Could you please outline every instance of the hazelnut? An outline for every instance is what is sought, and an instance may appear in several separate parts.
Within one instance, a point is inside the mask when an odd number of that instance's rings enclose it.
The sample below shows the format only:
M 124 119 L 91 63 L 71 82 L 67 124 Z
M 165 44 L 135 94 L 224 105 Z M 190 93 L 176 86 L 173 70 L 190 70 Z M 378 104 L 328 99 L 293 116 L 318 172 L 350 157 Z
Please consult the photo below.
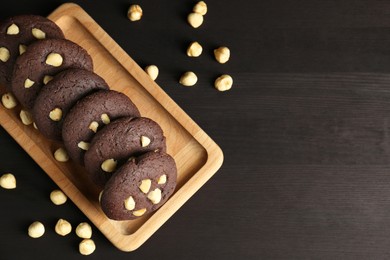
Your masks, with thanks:
M 158 67 L 155 65 L 150 65 L 145 68 L 146 73 L 149 75 L 152 80 L 156 80 L 157 76 L 158 78 L 159 71 Z
M 207 4 L 203 1 L 199 1 L 193 8 L 193 12 L 198 13 L 202 15 L 205 15 L 207 12 Z
M 43 79 L 43 84 L 45 85 L 53 79 L 53 76 L 47 75 L 45 75 Z
M 110 123 L 110 119 L 108 115 L 108 114 L 105 113 L 101 115 L 101 119 L 103 123 L 107 125 L 108 124 Z
M 166 174 L 161 175 L 158 179 L 157 182 L 157 183 L 161 185 L 161 184 L 165 184 L 167 180 L 167 178 Z
M 202 15 L 198 13 L 193 12 L 189 14 L 187 18 L 188 23 L 194 28 L 198 28 L 203 22 L 203 17 Z
M 142 209 L 137 210 L 132 213 L 133 215 L 138 217 L 143 215 L 146 211 L 146 208 L 142 208 Z
M 2 102 L 3 106 L 7 108 L 7 109 L 11 109 L 17 106 L 17 101 L 16 99 L 12 93 L 6 93 L 2 95 Z
M 8 49 L 4 47 L 0 47 L 0 60 L 3 62 L 7 62 L 10 57 L 10 53 Z
M 29 125 L 33 123 L 33 121 L 31 113 L 25 110 L 21 110 L 20 112 L 20 116 L 21 120 L 24 125 Z
M 140 20 L 143 14 L 143 10 L 142 9 L 139 5 L 135 4 L 134 4 L 129 7 L 127 15 L 130 20 L 132 21 L 136 21 Z
M 33 238 L 38 238 L 42 236 L 45 232 L 45 228 L 43 224 L 41 222 L 37 221 L 34 221 L 28 228 L 28 235 Z
M 195 85 L 198 79 L 197 78 L 196 74 L 190 71 L 186 72 L 180 77 L 179 83 L 185 86 L 191 86 Z
M 51 65 L 52 66 L 57 67 L 61 66 L 63 62 L 63 58 L 60 54 L 56 53 L 51 53 L 46 57 L 46 61 L 45 61 L 47 65 Z
M 82 238 L 86 239 L 91 238 L 92 234 L 92 229 L 90 225 L 86 222 L 82 222 L 77 226 L 75 231 L 77 236 L 81 238 Z
M 19 27 L 15 24 L 11 24 L 7 29 L 6 35 L 7 34 L 8 35 L 15 35 L 19 34 Z
M 26 88 L 30 88 L 35 82 L 31 80 L 28 78 L 27 78 L 24 83 L 24 87 Z
M 141 136 L 140 140 L 142 148 L 143 147 L 147 147 L 150 143 L 151 142 L 150 138 L 149 138 L 146 136 Z
M 214 53 L 215 59 L 220 63 L 222 64 L 227 62 L 229 60 L 230 56 L 230 52 L 229 48 L 225 47 L 220 47 L 216 49 L 215 48 Z
M 19 47 L 19 53 L 20 55 L 24 53 L 27 49 L 27 46 L 22 44 L 20 44 Z
M 133 210 L 135 207 L 135 202 L 132 196 L 128 197 L 127 199 L 125 199 L 124 203 L 124 207 L 128 210 Z
M 69 159 L 69 157 L 66 150 L 65 149 L 61 147 L 62 148 L 58 148 L 54 153 L 54 156 L 57 161 L 62 162 L 67 162 Z
M 104 161 L 101 165 L 101 169 L 104 171 L 109 173 L 115 171 L 117 165 L 117 161 L 113 159 L 108 159 Z
M 10 173 L 5 173 L 7 174 L 3 174 L 0 178 L 0 186 L 5 189 L 15 189 L 16 187 L 16 179 L 14 175 Z
M 151 185 L 151 180 L 149 179 L 146 179 L 142 180 L 140 185 L 139 187 L 142 192 L 146 194 L 149 192 Z
M 201 45 L 197 42 L 192 42 L 187 49 L 187 55 L 190 57 L 197 57 L 201 55 L 203 49 Z
M 60 190 L 56 189 L 57 190 L 53 190 L 50 194 L 50 198 L 52 202 L 56 205 L 60 205 L 64 204 L 67 200 L 67 196 Z
M 60 108 L 57 108 L 53 109 L 51 112 L 50 110 L 49 116 L 51 120 L 56 121 L 60 121 L 62 117 L 62 110 Z
M 220 91 L 226 91 L 230 89 L 231 89 L 233 82 L 232 76 L 225 74 L 223 75 L 222 75 L 216 79 L 214 84 L 216 89 Z
M 78 143 L 78 147 L 83 150 L 87 151 L 89 149 L 90 143 L 82 141 Z
M 46 35 L 45 32 L 44 32 L 41 30 L 37 28 L 33 28 L 32 30 L 32 34 L 35 38 L 40 39 L 45 39 Z
M 93 240 L 91 239 L 84 239 L 80 242 L 79 246 L 79 250 L 80 254 L 85 255 L 89 255 L 93 253 L 95 251 L 96 247 L 96 246 Z
M 96 133 L 99 126 L 98 122 L 94 121 L 92 121 L 89 126 L 88 128 L 95 133 Z
M 62 236 L 66 236 L 67 235 L 71 232 L 72 228 L 71 224 L 66 220 L 62 219 L 59 219 L 56 224 L 55 228 L 55 232 L 58 234 Z
M 147 197 L 153 204 L 157 204 L 161 201 L 162 195 L 162 193 L 160 189 L 158 188 L 148 193 Z

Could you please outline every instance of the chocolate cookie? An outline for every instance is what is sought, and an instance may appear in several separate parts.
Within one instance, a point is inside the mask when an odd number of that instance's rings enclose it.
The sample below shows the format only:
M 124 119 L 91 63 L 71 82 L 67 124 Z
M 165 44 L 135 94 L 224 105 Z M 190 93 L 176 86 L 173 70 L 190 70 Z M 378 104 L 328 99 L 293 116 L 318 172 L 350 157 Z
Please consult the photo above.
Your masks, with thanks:
M 44 40 L 37 41 L 29 45 L 25 53 L 17 58 L 15 63 L 11 85 L 13 93 L 23 106 L 30 110 L 33 108 L 34 102 L 42 86 L 48 82 L 56 74 L 66 69 L 73 68 L 78 68 L 93 71 L 93 66 L 92 59 L 85 49 L 84 49 L 75 43 L 65 39 L 46 39 Z
M 46 86 L 42 88 L 37 97 L 33 107 L 32 114 L 37 127 L 43 135 L 50 139 L 58 140 L 62 140 L 62 126 L 65 118 L 68 112 L 78 100 L 99 89 L 109 89 L 107 83 L 98 75 L 93 72 L 81 69 L 68 69 L 56 75 Z
M 139 117 L 140 114 L 137 108 L 129 98 L 123 93 L 111 90 L 101 90 L 87 96 L 77 102 L 65 117 L 62 129 L 62 135 L 65 146 L 71 159 L 83 165 L 84 163 L 84 155 L 86 147 L 82 145 L 88 145 L 95 134 L 100 129 L 106 124 L 119 118 L 127 116 L 135 117 Z
M 148 118 L 142 117 L 136 118 L 126 117 L 115 120 L 103 128 L 94 135 L 88 149 L 85 153 L 84 160 L 85 167 L 89 176 L 94 183 L 102 189 L 117 167 L 127 160 L 132 156 L 136 156 L 151 151 L 160 150 L 165 152 L 166 148 L 165 138 L 161 128 L 156 122 Z
M 172 195 L 176 187 L 177 171 L 174 159 L 166 153 L 160 151 L 158 152 L 149 152 L 139 157 L 127 162 L 117 170 L 106 184 L 100 199 L 101 208 L 108 218 L 116 220 L 125 220 L 134 219 L 157 209 L 166 202 L 168 198 Z
M 63 39 L 64 35 L 60 28 L 52 21 L 42 16 L 34 15 L 17 15 L 9 18 L 1 22 L 0 27 L 0 83 L 6 86 L 10 91 L 11 87 L 11 81 L 14 64 L 17 57 L 25 51 L 28 45 L 37 40 L 54 38 Z

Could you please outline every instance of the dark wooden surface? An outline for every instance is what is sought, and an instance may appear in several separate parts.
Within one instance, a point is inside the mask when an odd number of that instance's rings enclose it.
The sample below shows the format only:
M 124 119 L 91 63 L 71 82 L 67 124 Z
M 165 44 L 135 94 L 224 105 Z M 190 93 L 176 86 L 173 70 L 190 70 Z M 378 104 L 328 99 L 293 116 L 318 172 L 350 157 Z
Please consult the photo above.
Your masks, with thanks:
M 204 25 L 197 30 L 186 25 L 185 18 L 195 1 L 137 1 L 144 9 L 144 17 L 139 23 L 130 23 L 126 17 L 129 1 L 76 1 L 142 66 L 155 63 L 160 69 L 158 84 L 224 149 L 225 161 L 219 172 L 137 251 L 128 254 L 118 251 L 94 228 L 93 238 L 98 246 L 91 259 L 390 259 L 390 62 L 390 1 L 308 1 L 267 0 L 263 1 L 206 1 L 210 7 Z M 77 250 L 79 240 L 74 234 L 60 238 L 52 229 L 59 217 L 69 219 L 74 225 L 88 219 L 70 202 L 58 208 L 50 202 L 48 195 L 55 185 L 15 142 L 1 129 L 0 134 L 0 172 L 13 172 L 18 181 L 17 189 L 11 191 L 0 189 L 0 259 L 82 259 Z M 47 15 L 64 1 L 14 0 L 1 8 L 0 18 L 25 13 Z M 234 79 L 233 90 L 221 94 L 212 88 L 213 79 L 221 73 L 231 74 Z M 26 235 L 28 225 L 37 218 L 46 224 L 47 232 L 43 238 L 33 240 Z M 232 53 L 231 59 L 226 65 L 217 64 L 212 57 L 212 49 L 220 45 L 230 46 Z M 185 70 L 194 70 L 199 76 L 199 83 L 191 89 L 178 85 L 178 79 Z M 204 46 L 204 53 L 199 59 L 189 59 L 185 54 L 187 43 L 196 39 Z

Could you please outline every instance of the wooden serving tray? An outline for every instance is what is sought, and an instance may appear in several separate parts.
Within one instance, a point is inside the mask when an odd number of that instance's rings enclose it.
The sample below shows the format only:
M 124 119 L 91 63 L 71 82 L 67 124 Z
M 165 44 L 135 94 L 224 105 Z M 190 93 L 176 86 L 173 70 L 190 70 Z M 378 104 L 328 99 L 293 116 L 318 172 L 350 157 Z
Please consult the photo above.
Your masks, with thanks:
M 50 141 L 42 136 L 32 125 L 28 126 L 23 125 L 19 117 L 20 107 L 10 110 L 0 106 L 0 124 L 23 148 L 80 209 L 101 232 L 119 249 L 125 251 L 131 251 L 136 249 L 141 245 L 189 199 L 220 167 L 223 161 L 223 153 L 214 141 L 146 74 L 135 62 L 82 8 L 75 4 L 69 3 L 60 6 L 48 17 L 61 27 L 67 39 L 72 40 L 87 50 L 93 59 L 95 72 L 106 80 L 111 89 L 119 91 L 129 96 L 139 109 L 142 116 L 149 117 L 160 124 L 166 137 L 168 152 L 175 159 L 178 169 L 178 184 L 175 192 L 163 206 L 155 212 L 147 214 L 137 220 L 123 221 L 116 221 L 108 219 L 100 208 L 98 200 L 99 191 L 86 176 L 83 168 L 72 162 L 60 163 L 53 158 L 53 153 L 61 144 Z

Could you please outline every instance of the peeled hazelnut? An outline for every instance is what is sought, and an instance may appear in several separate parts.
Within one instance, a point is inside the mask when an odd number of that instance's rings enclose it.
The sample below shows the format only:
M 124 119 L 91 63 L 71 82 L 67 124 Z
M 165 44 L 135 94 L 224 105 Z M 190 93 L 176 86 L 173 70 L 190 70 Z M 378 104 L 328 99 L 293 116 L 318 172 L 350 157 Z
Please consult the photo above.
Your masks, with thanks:
M 20 44 L 19 47 L 19 53 L 20 55 L 24 53 L 27 49 L 27 46 L 22 44 Z
M 17 101 L 16 99 L 12 93 L 6 93 L 2 95 L 2 102 L 3 106 L 7 108 L 7 109 L 11 109 L 17 106 Z
M 95 133 L 96 133 L 99 126 L 98 122 L 94 121 L 92 121 L 89 126 L 88 128 Z
M 44 32 L 41 30 L 37 28 L 33 28 L 32 31 L 33 36 L 38 39 L 45 39 L 46 35 L 45 32 Z
M 30 88 L 35 82 L 31 80 L 28 78 L 27 78 L 24 83 L 24 87 L 26 88 Z
M 187 50 L 187 55 L 190 57 L 197 57 L 201 55 L 203 49 L 201 45 L 197 42 L 192 42 L 189 46 Z
M 90 225 L 86 222 L 82 222 L 77 226 L 75 231 L 77 236 L 81 238 L 82 238 L 86 239 L 91 238 L 92 234 L 92 229 Z
M 28 235 L 33 238 L 38 238 L 42 236 L 45 232 L 45 228 L 44 226 L 41 222 L 37 221 L 34 221 L 28 228 Z
M 7 174 L 3 174 L 0 178 L 0 186 L 5 189 L 15 189 L 16 187 L 16 179 L 14 175 L 10 173 L 5 173 Z
M 161 175 L 158 179 L 157 182 L 157 183 L 161 185 L 161 184 L 165 184 L 167 180 L 167 178 L 166 174 Z
M 108 115 L 105 113 L 101 115 L 101 119 L 103 123 L 107 125 L 108 124 L 110 123 L 110 119 Z
M 4 47 L 0 47 L 0 60 L 3 62 L 7 62 L 10 57 L 10 53 L 8 49 Z
M 140 20 L 143 14 L 143 10 L 142 9 L 139 5 L 135 4 L 129 7 L 127 15 L 130 20 L 132 21 L 136 21 Z
M 179 81 L 179 83 L 185 86 L 191 86 L 195 85 L 198 79 L 197 78 L 196 74 L 190 71 L 189 72 L 185 72 L 181 77 Z
M 149 192 L 151 185 L 151 180 L 149 179 L 146 179 L 142 180 L 140 185 L 139 187 L 142 192 L 146 194 Z
M 85 255 L 89 255 L 93 253 L 95 251 L 96 247 L 96 246 L 93 240 L 91 239 L 85 239 L 81 241 L 79 245 L 79 250 L 80 254 Z
M 162 194 L 161 190 L 157 188 L 157 189 L 154 190 L 148 193 L 147 197 L 153 204 L 157 204 L 161 201 L 162 195 Z
M 198 28 L 203 22 L 203 17 L 202 15 L 198 13 L 193 12 L 189 14 L 187 18 L 188 23 L 194 28 Z
M 59 219 L 56 224 L 55 228 L 55 232 L 58 234 L 62 236 L 66 236 L 67 235 L 71 232 L 72 228 L 71 224 L 66 220 L 62 219 Z
M 60 121 L 62 117 L 62 110 L 60 108 L 57 108 L 53 109 L 51 112 L 50 110 L 49 117 L 50 119 L 54 121 Z
M 140 140 L 142 148 L 143 147 L 147 147 L 150 143 L 151 142 L 150 138 L 149 138 L 145 136 L 141 136 Z
M 58 148 L 54 153 L 54 156 L 57 161 L 62 162 L 67 162 L 69 159 L 69 157 L 65 149 L 61 147 L 62 148 Z
M 229 48 L 225 47 L 220 47 L 216 49 L 215 48 L 214 53 L 215 59 L 220 63 L 222 64 L 227 62 L 229 60 L 230 56 L 230 52 Z
M 53 190 L 50 194 L 50 198 L 52 202 L 56 205 L 60 205 L 64 204 L 67 200 L 67 196 L 60 190 L 56 189 L 58 190 Z
M 135 207 L 135 202 L 132 196 L 128 197 L 127 199 L 125 199 L 124 203 L 124 207 L 128 210 L 133 210 Z
M 21 110 L 20 112 L 20 116 L 21 120 L 24 125 L 29 125 L 33 123 L 33 121 L 31 113 L 25 110 Z
M 78 147 L 83 150 L 87 151 L 89 149 L 90 143 L 82 141 L 78 143 Z
M 156 80 L 157 76 L 158 78 L 159 71 L 158 67 L 155 65 L 150 65 L 145 68 L 146 73 L 149 75 L 152 80 Z
M 104 171 L 109 173 L 115 171 L 117 165 L 117 161 L 113 159 L 108 159 L 104 161 L 101 165 L 101 169 Z
M 19 27 L 15 24 L 10 25 L 7 29 L 7 30 L 6 34 L 9 35 L 15 35 L 19 34 Z
M 143 209 L 140 209 L 136 211 L 135 211 L 132 213 L 133 215 L 139 217 L 137 216 L 141 216 L 146 212 L 146 208 L 141 208 Z
M 60 54 L 56 53 L 51 53 L 46 57 L 46 61 L 45 61 L 47 65 L 51 65 L 52 66 L 57 67 L 61 66 L 63 62 L 63 58 Z
M 225 74 L 223 75 L 222 75 L 215 80 L 215 84 L 214 84 L 216 89 L 220 91 L 226 91 L 230 89 L 231 89 L 233 82 L 232 76 Z
M 207 4 L 203 1 L 201 1 L 197 3 L 193 8 L 193 12 L 201 14 L 201 15 L 205 15 L 207 12 Z

